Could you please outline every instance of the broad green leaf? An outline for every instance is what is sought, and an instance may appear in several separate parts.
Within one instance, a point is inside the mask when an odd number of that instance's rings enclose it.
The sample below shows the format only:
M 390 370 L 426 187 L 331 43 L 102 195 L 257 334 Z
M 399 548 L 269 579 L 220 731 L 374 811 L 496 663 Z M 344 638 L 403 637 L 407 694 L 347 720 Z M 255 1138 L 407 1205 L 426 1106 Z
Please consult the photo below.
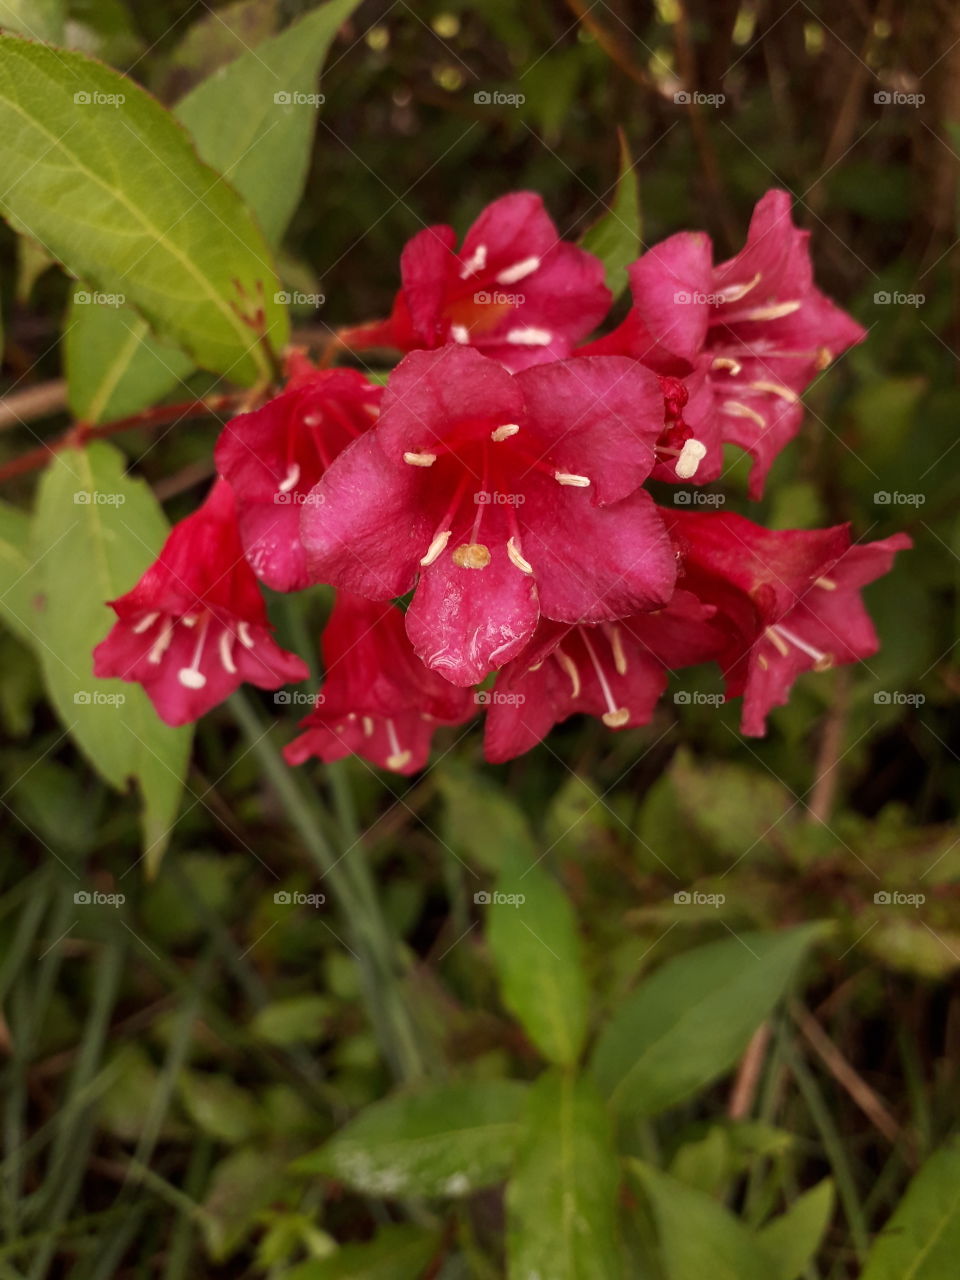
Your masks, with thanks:
M 904 1196 L 875 1242 L 860 1280 L 951 1280 L 957 1274 L 957 1260 L 960 1256 L 960 1139 L 955 1137 L 927 1159 L 908 1187 Z
M 299 202 L 307 172 L 320 104 L 301 100 L 316 96 L 319 71 L 336 34 L 360 0 L 328 0 L 283 31 L 233 60 L 195 88 L 175 109 L 176 117 L 189 129 L 201 158 L 224 176 L 241 194 L 256 215 L 271 245 L 279 242 Z
M 503 1179 L 508 1171 L 518 1141 L 526 1087 L 504 1079 L 447 1084 L 422 1092 L 400 1094 L 371 1105 L 316 1152 L 296 1162 L 298 1171 L 325 1174 L 368 1194 L 393 1198 L 417 1196 L 462 1196 Z
M 657 1232 L 661 1265 L 666 1280 L 772 1280 L 769 1260 L 748 1229 L 732 1214 L 710 1196 L 689 1187 L 657 1169 L 632 1159 L 629 1168 L 650 1205 Z
M 316 1043 L 329 1033 L 331 1017 L 336 1005 L 327 995 L 305 994 L 271 1002 L 262 1007 L 252 1020 L 251 1029 L 254 1034 L 275 1045 L 281 1046 Z
M 270 362 L 248 319 L 261 307 L 269 340 L 278 351 L 289 337 L 286 309 L 275 301 L 277 281 L 263 235 L 233 189 L 198 159 L 186 134 L 160 105 L 132 81 L 76 52 L 53 49 L 9 36 L 0 36 L 0 165 L 10 177 L 0 201 L 0 210 L 17 231 L 36 237 L 96 294 L 111 295 L 134 306 L 160 335 L 181 344 L 199 365 L 248 385 L 270 374 Z
M 149 866 L 155 868 L 165 848 L 180 805 L 191 739 L 189 728 L 173 729 L 161 723 L 143 689 L 132 683 L 96 680 L 92 673 L 92 649 L 107 634 L 115 618 L 105 603 L 130 589 L 159 552 L 167 531 L 163 514 L 145 483 L 124 476 L 124 458 L 114 447 L 98 441 L 85 449 L 59 451 L 41 480 L 34 520 L 32 554 L 38 573 L 32 591 L 43 595 L 29 622 L 50 700 L 79 747 L 107 782 L 121 790 L 134 778 L 142 791 L 144 840 Z
M 0 0 L 0 28 L 17 33 L 34 40 L 58 43 L 62 41 L 66 8 L 65 0 Z
M 234 1253 L 252 1232 L 259 1227 L 262 1213 L 274 1202 L 282 1200 L 292 1183 L 286 1171 L 289 1157 L 283 1147 L 266 1145 L 262 1142 L 234 1150 L 214 1167 L 199 1217 L 208 1251 L 214 1261 L 222 1261 Z
M 594 254 L 604 265 L 607 285 L 616 299 L 628 284 L 627 267 L 638 258 L 641 252 L 641 215 L 637 175 L 624 133 L 619 130 L 620 158 L 620 172 L 615 193 L 606 213 L 584 233 L 580 241 L 581 247 Z
M 256 47 L 261 41 L 275 32 L 278 24 L 279 0 L 234 0 L 234 2 L 214 9 L 201 8 L 198 15 L 170 55 L 169 64 L 161 73 L 161 88 L 158 94 L 164 102 L 176 99 L 235 58 Z
M 455 855 L 469 864 L 494 872 L 500 869 L 505 850 L 524 851 L 532 861 L 534 846 L 524 814 L 514 800 L 501 788 L 495 787 L 478 775 L 477 770 L 462 768 L 448 763 L 438 770 L 438 783 L 445 802 L 443 836 Z
M 197 1071 L 186 1070 L 180 1072 L 177 1078 L 177 1087 L 184 1109 L 197 1128 L 220 1141 L 230 1145 L 236 1145 L 252 1137 L 263 1125 L 263 1116 L 250 1093 L 226 1076 Z
M 771 1280 L 800 1280 L 813 1260 L 820 1246 L 832 1216 L 835 1196 L 833 1182 L 828 1178 L 800 1196 L 786 1212 L 767 1224 L 757 1235 L 758 1242 L 769 1259 Z
M 315 93 L 318 74 L 334 36 L 359 0 L 332 0 L 291 25 L 286 31 L 251 48 L 252 40 L 238 46 L 246 51 L 201 83 L 178 104 L 173 113 L 188 128 L 201 159 L 226 177 L 258 218 L 270 244 L 278 244 L 302 195 L 319 108 L 295 99 Z M 71 407 L 78 418 L 92 423 L 124 416 L 158 401 L 187 377 L 194 364 L 180 351 L 160 342 L 130 309 L 73 304 L 67 328 L 67 369 Z M 290 103 L 276 103 L 277 93 L 289 94 Z M 218 32 L 230 33 L 217 16 Z
M 30 647 L 35 643 L 32 618 L 33 612 L 31 596 L 37 590 L 30 544 L 30 520 L 26 513 L 5 503 L 0 503 L 0 615 L 12 631 Z
M 652 1115 L 681 1101 L 729 1070 L 746 1047 L 751 1035 L 784 994 L 804 954 L 824 926 L 816 923 L 773 934 L 742 933 L 676 956 L 647 978 L 616 1012 L 598 1040 L 592 1063 L 593 1075 L 616 1109 L 623 1114 Z
M 497 972 L 504 1004 L 519 1020 L 531 1039 L 549 1061 L 566 1066 L 574 1064 L 581 1053 L 586 1033 L 588 993 L 575 914 L 562 888 L 534 858 L 512 847 L 504 847 L 496 890 L 487 908 L 490 918 L 486 937 Z
M 541 1078 L 531 1090 L 519 1157 L 507 1190 L 507 1237 L 509 1280 L 530 1280 L 534 1277 L 552 1280 L 615 1280 L 622 1275 L 617 1218 L 619 1167 L 612 1141 L 610 1119 L 591 1082 L 552 1071 Z
M 195 368 L 194 361 L 175 345 L 163 342 L 152 333 L 148 324 L 130 308 L 98 305 L 76 300 L 89 298 L 89 292 L 78 285 L 74 292 L 65 333 L 65 363 L 70 408 L 78 421 L 94 423 L 125 417 L 156 403 L 188 378 Z
M 305 1262 L 285 1273 L 285 1280 L 421 1280 L 440 1243 L 439 1236 L 417 1227 L 400 1225 L 383 1227 L 370 1243 L 345 1245 L 329 1258 Z

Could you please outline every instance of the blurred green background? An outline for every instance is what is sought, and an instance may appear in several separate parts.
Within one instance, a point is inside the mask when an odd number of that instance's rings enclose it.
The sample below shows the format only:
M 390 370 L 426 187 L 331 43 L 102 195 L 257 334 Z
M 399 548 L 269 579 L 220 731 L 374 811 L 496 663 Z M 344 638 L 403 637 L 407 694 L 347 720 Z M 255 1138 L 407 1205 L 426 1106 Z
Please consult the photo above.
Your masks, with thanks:
M 90 772 L 44 701 L 35 658 L 13 633 L 0 630 L 0 817 L 5 835 L 0 906 L 0 1041 L 4 1078 L 0 1276 L 275 1276 L 404 1214 L 287 1167 L 404 1075 L 529 1078 L 538 1058 L 500 999 L 474 890 L 489 881 L 523 814 L 580 920 L 597 1024 L 647 969 L 706 940 L 823 918 L 835 923 L 796 1000 L 772 1019 L 750 1105 L 756 1131 L 735 1130 L 729 1078 L 685 1104 L 644 1139 L 646 1155 L 757 1223 L 829 1173 L 842 1197 L 810 1276 L 850 1278 L 920 1160 L 957 1123 L 960 936 L 960 725 L 956 713 L 960 470 L 957 290 L 957 188 L 960 141 L 960 11 L 951 3 L 677 3 L 364 3 L 333 43 L 306 193 L 283 246 L 284 284 L 327 300 L 296 318 L 300 340 L 317 345 L 335 328 L 388 313 L 404 241 L 426 223 L 451 222 L 461 233 L 489 200 L 518 187 L 541 192 L 563 235 L 574 240 L 602 213 L 616 183 L 620 126 L 639 175 L 645 244 L 687 227 L 706 227 L 723 257 L 741 246 L 754 202 L 772 185 L 793 192 L 821 286 L 865 325 L 870 336 L 811 389 L 804 432 L 776 461 L 762 505 L 746 503 L 746 467 L 733 455 L 721 486 L 730 507 L 780 528 L 849 521 L 865 540 L 907 529 L 916 545 L 867 596 L 884 648 L 861 667 L 803 678 L 761 742 L 738 736 L 739 707 L 677 704 L 675 692 L 720 690 L 713 674 L 683 673 L 648 730 L 613 736 L 596 722 L 569 721 L 540 749 L 504 768 L 483 765 L 479 730 L 438 737 L 437 764 L 413 781 L 378 775 L 358 761 L 305 775 L 335 815 L 325 838 L 373 873 L 382 910 L 405 958 L 404 989 L 419 1018 L 417 1061 L 390 1051 L 371 976 L 355 963 L 349 904 L 369 890 L 363 874 L 330 891 L 308 839 L 310 791 L 289 795 L 270 773 L 264 743 L 290 739 L 295 719 L 268 695 L 214 713 L 199 726 L 185 805 L 159 875 L 143 876 L 135 802 L 116 798 Z M 114 63 L 168 102 L 310 6 L 73 0 L 64 41 Z M 31 243 L 0 231 L 5 389 L 46 389 L 61 373 L 60 331 L 71 284 Z M 212 470 L 213 420 L 116 438 L 175 519 L 193 509 Z M 430 1276 L 501 1275 L 502 1204 L 487 1192 L 457 1210 Z M 329 602 L 320 590 L 272 606 L 288 644 L 312 643 Z M 65 428 L 65 415 L 0 426 L 0 464 Z M 0 25 L 38 24 L 46 7 L 3 3 Z M 288 908 L 274 894 L 326 892 L 324 907 Z M 76 910 L 77 884 L 126 901 Z M 28 506 L 35 477 L 8 482 L 5 500 Z M 675 904 L 674 892 L 723 894 L 720 907 Z M 875 894 L 923 896 L 921 905 L 875 902 Z

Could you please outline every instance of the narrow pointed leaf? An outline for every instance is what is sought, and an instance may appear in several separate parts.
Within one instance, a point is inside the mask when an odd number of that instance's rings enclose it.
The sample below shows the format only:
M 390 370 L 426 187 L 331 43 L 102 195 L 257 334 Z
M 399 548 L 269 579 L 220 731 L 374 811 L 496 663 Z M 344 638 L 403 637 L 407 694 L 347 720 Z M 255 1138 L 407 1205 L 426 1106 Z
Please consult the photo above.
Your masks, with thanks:
M 956 1275 L 960 1248 L 960 1139 L 955 1137 L 929 1157 L 909 1185 L 905 1194 L 890 1219 L 881 1231 L 868 1258 L 861 1280 L 943 1280 Z
M 607 285 L 616 299 L 628 284 L 627 267 L 639 257 L 642 250 L 641 235 L 641 214 L 637 173 L 634 167 L 625 135 L 620 130 L 620 172 L 615 191 L 606 211 L 581 237 L 581 246 L 599 258 L 604 264 Z

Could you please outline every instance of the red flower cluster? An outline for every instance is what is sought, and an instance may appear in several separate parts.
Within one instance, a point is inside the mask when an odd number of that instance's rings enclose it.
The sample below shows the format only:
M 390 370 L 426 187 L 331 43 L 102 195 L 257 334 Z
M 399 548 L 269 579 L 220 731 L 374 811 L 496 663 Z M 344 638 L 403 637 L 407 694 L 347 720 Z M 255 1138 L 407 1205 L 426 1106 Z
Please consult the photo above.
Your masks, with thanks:
M 768 709 L 785 701 L 799 673 L 864 659 L 878 647 L 859 589 L 888 570 L 906 535 L 853 545 L 848 527 L 771 532 L 736 514 L 656 506 L 645 481 L 705 483 L 721 475 L 725 442 L 752 454 L 751 496 L 759 497 L 770 464 L 802 424 L 801 394 L 833 358 L 864 337 L 863 330 L 813 285 L 806 234 L 793 227 L 787 193 L 771 190 L 757 205 L 743 251 L 715 266 L 708 236 L 681 232 L 649 250 L 631 268 L 632 308 L 615 330 L 579 347 L 603 319 L 611 302 L 598 259 L 561 239 L 537 196 L 520 192 L 496 201 L 475 221 L 459 250 L 451 227 L 429 227 L 408 243 L 401 260 L 402 283 L 389 319 L 345 331 L 345 343 L 405 351 L 384 390 L 351 368 L 321 370 L 294 353 L 282 394 L 227 424 L 214 452 L 220 477 L 204 505 L 171 533 L 158 561 L 131 592 L 112 604 L 119 620 L 95 653 L 96 674 L 140 681 L 169 724 L 196 719 L 245 679 L 268 689 L 307 676 L 302 660 L 275 646 L 256 579 L 281 592 L 326 582 L 339 592 L 321 644 L 327 676 L 302 734 L 286 751 L 290 763 L 355 754 L 404 774 L 424 767 L 435 727 L 461 724 L 486 707 L 486 756 L 500 762 L 526 751 L 575 711 L 597 716 L 612 730 L 648 723 L 673 669 L 713 660 L 723 669 L 728 696 L 743 696 L 743 732 L 763 735 Z M 499 671 L 493 690 L 471 691 Z

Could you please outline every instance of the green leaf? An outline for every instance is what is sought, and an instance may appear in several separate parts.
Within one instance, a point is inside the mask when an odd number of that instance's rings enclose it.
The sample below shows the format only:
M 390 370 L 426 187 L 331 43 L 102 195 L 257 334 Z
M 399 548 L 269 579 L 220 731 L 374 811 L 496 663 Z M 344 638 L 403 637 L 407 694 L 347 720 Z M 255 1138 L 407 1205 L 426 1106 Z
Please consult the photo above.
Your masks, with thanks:
M 771 1280 L 770 1261 L 747 1228 L 725 1208 L 712 1198 L 641 1162 L 630 1159 L 629 1167 L 650 1205 L 657 1232 L 661 1262 L 666 1280 Z
M 327 1036 L 335 1004 L 328 996 L 305 994 L 271 1002 L 259 1009 L 250 1026 L 254 1034 L 275 1045 L 281 1046 L 315 1043 Z
M 70 407 L 77 421 L 95 423 L 126 417 L 158 402 L 194 371 L 194 362 L 179 348 L 154 336 L 148 324 L 130 308 L 77 303 L 77 298 L 89 297 L 89 292 L 79 286 L 75 289 L 65 336 L 65 363 Z
M 225 1076 L 187 1070 L 180 1073 L 177 1080 L 178 1091 L 185 1110 L 190 1118 L 199 1129 L 220 1141 L 234 1146 L 252 1137 L 262 1126 L 262 1116 L 251 1094 Z
M 178 104 L 173 113 L 189 130 L 201 159 L 226 177 L 256 215 L 270 243 L 278 244 L 300 200 L 306 175 L 319 110 L 306 103 L 277 104 L 275 93 L 311 95 L 333 38 L 359 0 L 333 0 L 300 19 L 281 34 L 250 49 L 251 39 L 239 46 L 247 51 L 201 83 Z M 160 342 L 129 308 L 72 306 L 67 331 L 67 374 L 72 412 L 83 421 L 98 422 L 132 414 L 164 397 L 188 376 L 194 364 L 179 350 Z M 217 14 L 215 25 L 219 36 L 233 36 Z
M 771 1280 L 800 1280 L 812 1262 L 820 1246 L 832 1216 L 835 1198 L 833 1181 L 828 1178 L 797 1198 L 786 1212 L 764 1226 L 758 1234 L 758 1242 L 769 1258 Z
M 443 837 L 455 855 L 486 870 L 496 872 L 501 866 L 504 850 L 525 851 L 532 861 L 534 846 L 524 814 L 514 800 L 501 789 L 493 786 L 478 775 L 476 770 L 448 764 L 437 771 L 439 787 L 445 802 Z
M 329 0 L 277 35 L 263 41 L 196 87 L 174 110 L 179 120 L 189 129 L 202 159 L 226 177 L 248 202 L 271 244 L 278 244 L 299 202 L 306 177 L 319 107 L 295 99 L 314 94 L 320 69 L 335 35 L 360 0 Z M 288 102 L 277 102 L 278 94 L 290 97 Z
M 512 847 L 504 847 L 496 891 L 488 908 L 490 915 L 487 939 L 497 972 L 504 1004 L 519 1020 L 529 1036 L 546 1058 L 559 1065 L 574 1065 L 582 1050 L 586 1032 L 588 993 L 575 914 L 562 888 L 533 857 Z
M 266 243 L 253 218 L 230 186 L 198 159 L 186 134 L 163 108 L 131 80 L 79 54 L 0 35 L 0 165 L 12 178 L 0 200 L 0 209 L 17 231 L 34 236 L 98 293 L 120 295 L 143 315 L 158 334 L 176 341 L 202 366 L 248 385 L 270 375 L 270 362 L 252 327 L 241 317 L 263 307 L 265 332 L 275 350 L 281 349 L 289 336 L 286 309 L 274 300 L 278 285 Z
M 32 620 L 33 610 L 31 596 L 36 590 L 32 556 L 30 552 L 30 520 L 26 513 L 5 503 L 0 503 L 0 614 L 14 633 L 29 646 L 35 642 Z
M 371 1105 L 320 1149 L 296 1162 L 297 1171 L 324 1174 L 368 1194 L 393 1198 L 417 1196 L 462 1196 L 501 1180 L 507 1173 L 519 1136 L 526 1089 L 522 1084 L 504 1080 L 475 1081 L 438 1086 L 425 1092 L 399 1094 Z
M 254 48 L 266 37 L 274 34 L 279 23 L 278 16 L 279 0 L 236 0 L 215 9 L 203 9 L 171 53 L 168 66 L 163 69 L 159 95 L 164 102 L 174 100 L 237 57 Z
M 638 258 L 641 252 L 641 215 L 637 175 L 634 168 L 626 138 L 622 131 L 618 131 L 620 148 L 620 172 L 613 200 L 604 215 L 585 232 L 580 241 L 581 247 L 597 256 L 604 265 L 607 285 L 616 299 L 628 284 L 627 267 Z
M 83 450 L 62 450 L 57 454 L 41 480 L 33 529 L 33 559 L 40 575 L 32 590 L 42 593 L 41 607 L 33 610 L 32 636 L 49 696 L 59 716 L 84 754 L 108 783 L 122 790 L 133 777 L 142 791 L 144 843 L 150 869 L 157 867 L 179 810 L 191 740 L 190 728 L 173 729 L 161 723 L 143 689 L 132 683 L 96 680 L 92 674 L 92 649 L 108 633 L 115 616 L 105 604 L 131 588 L 158 553 L 168 530 L 162 512 L 145 483 L 124 476 L 124 459 L 116 449 L 100 441 Z
M 681 1101 L 727 1071 L 740 1056 L 757 1026 L 765 1019 L 786 990 L 806 950 L 824 927 L 819 923 L 773 934 L 745 933 L 691 950 L 668 961 L 638 987 L 617 1011 L 599 1038 L 591 1067 L 602 1090 L 610 1096 L 614 1108 L 623 1114 L 652 1115 Z
M 0 27 L 32 39 L 57 43 L 62 42 L 66 7 L 65 0 L 0 0 Z
M 507 1247 L 509 1280 L 528 1280 L 538 1276 L 555 1280 L 614 1280 L 622 1275 L 618 1238 L 617 1209 L 619 1169 L 606 1108 L 590 1082 L 552 1071 L 541 1078 L 531 1090 L 520 1156 L 507 1189 Z
M 412 1226 L 385 1226 L 370 1243 L 345 1245 L 330 1258 L 305 1262 L 285 1273 L 285 1280 L 421 1280 L 441 1241 L 437 1235 Z
M 860 1280 L 951 1280 L 956 1275 L 957 1259 L 960 1255 L 960 1138 L 955 1137 L 929 1157 L 910 1183 L 904 1196 L 875 1242 Z
M 266 1146 L 262 1143 L 234 1150 L 214 1167 L 200 1217 L 208 1252 L 215 1261 L 221 1261 L 233 1254 L 259 1224 L 260 1215 L 271 1204 L 282 1200 L 291 1182 L 286 1171 L 288 1156 L 282 1147 Z

